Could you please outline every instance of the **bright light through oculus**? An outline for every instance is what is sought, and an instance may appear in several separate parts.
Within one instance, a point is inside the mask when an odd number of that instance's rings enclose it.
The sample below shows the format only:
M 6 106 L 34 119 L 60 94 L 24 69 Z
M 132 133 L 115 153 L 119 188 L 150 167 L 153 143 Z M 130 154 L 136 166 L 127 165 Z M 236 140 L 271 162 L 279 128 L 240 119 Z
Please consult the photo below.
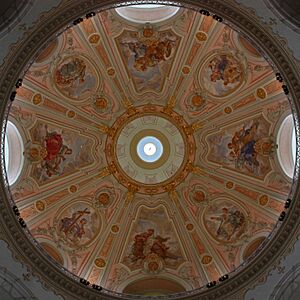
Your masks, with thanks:
M 151 156 L 155 154 L 156 152 L 156 146 L 152 143 L 147 143 L 144 147 L 144 153 L 149 156 Z
M 146 136 L 139 141 L 137 145 L 137 153 L 140 159 L 146 162 L 151 163 L 152 163 L 158 160 L 162 156 L 163 152 L 163 146 L 159 139 L 155 137 L 151 136 Z

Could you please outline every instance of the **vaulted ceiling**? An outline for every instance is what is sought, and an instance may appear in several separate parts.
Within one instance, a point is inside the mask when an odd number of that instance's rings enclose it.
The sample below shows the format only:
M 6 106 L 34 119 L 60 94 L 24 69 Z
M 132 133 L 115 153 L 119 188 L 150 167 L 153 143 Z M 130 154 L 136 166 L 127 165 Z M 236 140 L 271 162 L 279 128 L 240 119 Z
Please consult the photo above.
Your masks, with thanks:
M 290 192 L 292 181 L 284 172 L 278 157 L 278 133 L 285 118 L 291 114 L 290 104 L 270 63 L 249 39 L 221 22 L 191 10 L 181 8 L 173 17 L 158 23 L 136 23 L 124 19 L 112 9 L 97 14 L 68 29 L 45 46 L 26 73 L 10 112 L 9 120 L 17 126 L 24 143 L 24 165 L 19 180 L 10 188 L 13 198 L 32 235 L 50 257 L 74 274 L 114 291 L 136 293 L 146 292 L 164 294 L 196 289 L 236 269 L 267 242 L 267 238 L 273 230 Z M 141 161 L 134 151 L 139 139 L 149 135 L 159 138 L 164 146 L 164 154 L 154 167 Z M 157 290 L 148 288 L 159 283 L 161 287 Z M 141 282 L 132 287 L 133 282 Z

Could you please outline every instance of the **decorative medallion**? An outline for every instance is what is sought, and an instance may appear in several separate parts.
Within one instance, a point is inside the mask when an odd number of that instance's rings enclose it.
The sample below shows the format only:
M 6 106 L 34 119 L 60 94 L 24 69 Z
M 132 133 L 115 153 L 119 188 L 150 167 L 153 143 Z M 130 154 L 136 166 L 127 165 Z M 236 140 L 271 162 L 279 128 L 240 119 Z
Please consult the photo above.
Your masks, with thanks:
M 61 243 L 66 247 L 73 249 L 81 248 L 89 244 L 94 241 L 96 237 L 100 232 L 102 224 L 101 223 L 101 218 L 94 208 L 87 203 L 79 201 L 71 204 L 61 211 L 60 210 L 54 220 L 54 227 L 56 228 L 55 237 L 56 242 L 60 244 Z
M 214 200 L 205 210 L 203 217 L 203 221 L 206 228 L 210 235 L 217 241 L 223 243 L 234 243 L 240 239 L 246 233 L 248 226 L 247 213 L 240 207 L 233 202 L 228 200 Z
M 207 103 L 208 103 L 207 98 L 207 92 L 203 90 L 197 90 L 189 95 L 185 100 L 185 106 L 188 111 L 191 112 L 190 116 L 194 118 L 199 117 L 199 113 L 201 113 L 204 109 Z
M 182 72 L 184 75 L 188 75 L 190 72 L 190 67 L 189 66 L 185 66 L 182 68 Z
M 118 225 L 114 225 L 111 227 L 111 231 L 114 233 L 118 233 L 120 228 L 119 227 Z
M 201 260 L 201 263 L 205 265 L 210 264 L 208 263 L 212 262 L 213 259 L 212 256 L 208 255 L 204 255 Z
M 261 99 L 265 99 L 267 97 L 267 93 L 265 89 L 263 88 L 258 88 L 256 91 L 256 93 L 257 97 Z
M 95 197 L 93 201 L 95 209 L 96 208 L 105 208 L 109 206 L 115 199 L 115 190 L 112 188 L 102 188 L 98 190 L 97 190 L 95 194 Z
M 44 211 L 46 206 L 45 202 L 40 200 L 39 199 L 36 203 L 36 209 L 41 212 L 42 211 Z
M 150 23 L 146 23 L 143 30 L 143 35 L 145 38 L 149 38 L 153 36 L 154 32 L 153 28 Z
M 193 185 L 190 190 L 189 193 L 189 197 L 191 201 L 198 204 L 201 203 L 205 202 L 207 199 L 206 194 L 201 185 Z
M 76 115 L 75 111 L 71 110 L 67 112 L 67 117 L 70 118 L 74 118 Z
M 96 34 L 92 34 L 89 38 L 89 42 L 92 44 L 98 44 L 98 43 L 100 40 L 100 35 Z
M 41 94 L 36 94 L 34 95 L 32 100 L 33 104 L 38 105 L 42 102 L 42 98 Z
M 102 192 L 104 193 L 100 193 L 98 197 L 98 199 L 97 199 L 100 204 L 105 206 L 106 205 L 109 203 L 110 198 L 108 193 Z
M 230 107 L 226 107 L 225 106 L 224 111 L 226 114 L 230 114 L 232 112 L 232 108 Z
M 101 258 L 97 258 L 94 262 L 95 265 L 100 268 L 104 268 L 106 264 L 105 260 Z
M 226 52 L 217 52 L 209 56 L 207 60 L 201 68 L 199 80 L 199 84 L 210 94 L 215 97 L 225 97 L 235 92 L 245 81 L 245 61 L 238 53 Z
M 143 262 L 143 267 L 146 272 L 152 274 L 156 274 L 160 272 L 163 269 L 164 265 L 164 261 L 162 257 L 160 255 L 153 252 L 151 253 L 149 253 Z
M 173 111 L 168 110 L 164 107 L 155 105 L 138 106 L 132 111 L 130 110 L 118 118 L 112 127 L 106 141 L 106 157 L 113 174 L 120 183 L 127 187 L 136 186 L 136 192 L 143 193 L 147 193 L 158 194 L 166 191 L 165 187 L 170 184 L 177 186 L 189 173 L 188 163 L 193 162 L 195 154 L 195 144 L 193 135 L 187 130 L 189 126 L 182 117 Z M 116 143 L 116 147 L 111 146 Z
M 199 107 L 203 106 L 204 102 L 204 99 L 199 95 L 194 95 L 191 100 L 191 104 L 196 108 L 200 108 Z
M 226 181 L 226 188 L 228 189 L 232 189 L 234 187 L 234 183 L 232 181 L 228 181 L 227 183 Z
M 192 231 L 194 229 L 194 225 L 190 223 L 186 225 L 186 227 L 188 231 Z
M 269 201 L 269 199 L 268 195 L 265 195 L 265 194 L 259 197 L 259 204 L 263 206 L 267 205 Z
M 114 68 L 110 68 L 107 70 L 107 74 L 110 76 L 114 76 L 115 74 L 115 69 Z
M 86 98 L 90 95 L 91 91 L 96 91 L 99 85 L 98 78 L 95 71 L 90 62 L 89 62 L 84 58 L 80 56 L 70 56 L 64 58 L 57 66 L 53 74 L 55 85 L 60 93 L 66 97 L 75 100 L 81 100 Z
M 69 191 L 72 193 L 75 193 L 78 189 L 76 185 L 72 185 L 69 187 Z
M 196 33 L 196 37 L 199 42 L 202 42 L 207 40 L 207 34 L 204 32 L 199 31 L 199 32 Z
M 93 103 L 95 110 L 101 113 L 106 112 L 110 107 L 111 106 L 108 99 L 102 96 L 96 96 L 94 99 Z

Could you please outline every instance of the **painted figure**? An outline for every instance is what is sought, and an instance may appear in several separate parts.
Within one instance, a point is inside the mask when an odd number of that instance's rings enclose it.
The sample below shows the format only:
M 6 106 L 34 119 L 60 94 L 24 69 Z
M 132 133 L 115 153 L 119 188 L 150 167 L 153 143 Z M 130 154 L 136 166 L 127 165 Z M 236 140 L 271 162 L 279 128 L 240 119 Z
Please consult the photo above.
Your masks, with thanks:
M 221 55 L 214 58 L 210 61 L 208 66 L 211 70 L 210 81 L 215 82 L 218 80 L 222 80 L 225 87 L 229 84 L 233 84 L 241 81 L 242 77 L 242 73 L 238 63 L 230 56 L 228 55 Z
M 134 238 L 134 242 L 132 248 L 132 260 L 134 261 L 147 258 L 150 255 L 154 254 L 163 259 L 169 258 L 170 259 L 175 259 L 179 258 L 174 254 L 170 253 L 169 248 L 165 243 L 170 239 L 169 237 L 165 238 L 158 235 L 154 236 L 154 229 L 148 229 L 148 231 L 137 234 Z
M 158 235 L 156 236 L 151 248 L 151 253 L 153 253 L 162 258 L 163 259 L 169 258 L 172 259 L 176 259 L 179 258 L 175 255 L 169 252 L 169 247 L 165 243 L 170 239 L 169 237 L 165 238 L 162 237 Z
M 212 56 L 203 70 L 201 74 L 201 79 L 200 85 L 203 85 L 204 89 L 209 93 L 217 97 L 223 97 L 229 94 L 234 92 L 243 83 L 244 77 L 244 60 L 236 55 L 229 53 L 223 54 L 216 54 Z
M 251 173 L 258 174 L 258 170 L 260 165 L 258 158 L 259 155 L 269 156 L 273 153 L 277 146 L 268 138 L 262 139 L 264 138 L 259 137 L 258 131 L 259 123 L 255 123 L 247 128 L 244 126 L 239 130 L 235 132 L 232 138 L 230 143 L 228 143 L 229 155 L 230 158 L 235 160 L 235 168 L 246 168 Z
M 97 90 L 98 83 L 97 77 L 91 65 L 83 59 L 78 57 L 72 57 L 72 56 L 65 59 L 58 65 L 56 70 L 54 73 L 54 79 L 57 87 L 60 92 L 67 97 L 71 98 L 76 100 L 81 99 L 88 97 Z
M 71 85 L 78 80 L 79 80 L 80 84 L 84 82 L 86 67 L 84 61 L 78 58 L 73 58 L 70 62 L 63 64 L 56 72 L 56 83 L 60 85 Z
M 170 57 L 172 50 L 173 45 L 174 47 L 174 42 L 169 39 L 165 38 L 166 39 L 147 40 L 143 42 L 139 40 L 134 42 L 123 42 L 122 45 L 127 45 L 128 47 L 134 55 L 135 60 L 134 67 L 137 71 L 141 72 L 145 71 L 149 68 L 156 66 L 159 62 L 164 61 Z
M 165 81 L 170 71 L 180 39 L 173 31 L 169 30 L 162 32 L 155 31 L 150 35 L 147 31 L 146 36 L 142 32 L 125 30 L 116 40 L 119 49 L 129 76 L 132 80 L 135 88 L 139 93 L 150 89 L 157 92 L 161 91 Z
M 170 268 L 176 269 L 185 261 L 182 254 L 181 246 L 178 241 L 173 224 L 170 220 L 168 215 L 164 207 L 160 206 L 154 209 L 149 209 L 145 207 L 141 207 L 130 231 L 128 241 L 124 255 L 122 258 L 122 263 L 132 270 L 143 268 L 149 271 L 153 266 L 153 272 L 155 272 L 163 266 Z M 153 261 L 154 265 L 151 264 Z
M 87 223 L 87 219 L 83 217 L 86 214 L 90 214 L 90 210 L 89 212 L 87 208 L 85 210 L 81 211 L 77 211 L 73 213 L 71 217 L 65 217 L 61 220 L 59 228 L 59 231 L 64 233 L 65 237 L 75 243 L 80 241 L 80 240 L 83 236 L 85 233 L 85 228 L 84 228 Z
M 231 241 L 234 237 L 235 239 L 240 237 L 243 232 L 246 222 L 244 214 L 240 211 L 234 208 L 229 209 L 225 207 L 222 208 L 222 212 L 221 214 L 216 216 L 213 216 L 209 219 L 219 222 L 219 224 L 215 233 L 217 238 L 224 241 Z
M 137 259 L 143 259 L 146 257 L 144 253 L 144 249 L 146 245 L 148 238 L 154 234 L 154 230 L 153 229 L 149 229 L 147 230 L 149 231 L 138 234 L 134 237 L 134 243 L 132 249 L 132 253 L 136 260 Z
M 232 151 L 229 152 L 229 156 L 235 160 L 237 169 L 238 168 L 244 167 L 252 173 L 258 173 L 259 163 L 257 159 L 258 154 L 255 149 L 255 145 L 257 141 L 257 134 L 258 124 L 254 124 L 248 128 L 243 127 L 243 128 L 236 132 L 234 134 L 231 141 L 232 142 L 228 144 L 228 148 Z
M 68 148 L 67 146 L 63 144 L 63 139 L 61 135 L 54 131 L 55 132 L 48 132 L 47 128 L 47 124 L 45 127 L 46 131 L 46 135 L 43 142 L 44 151 L 43 152 L 45 153 L 43 159 L 41 163 L 41 166 L 46 170 L 46 174 L 50 177 L 53 175 L 57 175 L 60 174 L 59 169 L 61 162 L 65 160 L 67 158 L 64 156 L 72 154 L 72 149 Z

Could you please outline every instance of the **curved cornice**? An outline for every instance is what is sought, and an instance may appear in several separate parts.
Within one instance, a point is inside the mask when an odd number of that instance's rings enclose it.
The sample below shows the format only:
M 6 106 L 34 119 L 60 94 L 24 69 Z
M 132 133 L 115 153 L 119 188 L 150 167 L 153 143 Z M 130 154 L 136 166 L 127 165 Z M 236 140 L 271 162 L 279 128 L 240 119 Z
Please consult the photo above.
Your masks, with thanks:
M 89 12 L 108 8 L 121 1 L 111 0 L 79 0 L 77 1 L 65 1 L 58 7 L 47 14 L 31 31 L 26 37 L 15 46 L 7 57 L 1 71 L 0 86 L 0 99 L 6 99 L 0 103 L 1 122 L 5 122 L 6 107 L 18 78 L 22 76 L 38 50 L 51 38 L 79 17 Z M 3 238 L 8 242 L 16 257 L 32 269 L 33 273 L 39 276 L 46 285 L 65 297 L 72 299 L 117 299 L 117 297 L 96 291 L 79 283 L 72 275 L 66 273 L 53 263 L 34 245 L 29 233 L 22 229 L 12 210 L 8 199 L 4 180 L 1 178 L 0 187 L 1 191 L 0 212 L 0 221 Z M 195 9 L 202 8 L 210 11 L 223 18 L 238 30 L 252 39 L 269 57 L 283 77 L 285 83 L 288 87 L 293 103 L 295 115 L 299 118 L 300 106 L 300 75 L 299 68 L 291 53 L 273 32 L 250 11 L 230 0 L 186 0 L 181 2 L 187 7 Z M 276 233 L 257 257 L 253 258 L 251 262 L 242 270 L 236 274 L 230 274 L 230 279 L 210 289 L 202 289 L 200 294 L 191 293 L 180 299 L 235 299 L 244 292 L 247 287 L 255 285 L 286 252 L 295 239 L 300 222 L 300 189 L 297 181 L 294 187 L 294 193 L 290 208 L 286 212 L 286 217 Z

